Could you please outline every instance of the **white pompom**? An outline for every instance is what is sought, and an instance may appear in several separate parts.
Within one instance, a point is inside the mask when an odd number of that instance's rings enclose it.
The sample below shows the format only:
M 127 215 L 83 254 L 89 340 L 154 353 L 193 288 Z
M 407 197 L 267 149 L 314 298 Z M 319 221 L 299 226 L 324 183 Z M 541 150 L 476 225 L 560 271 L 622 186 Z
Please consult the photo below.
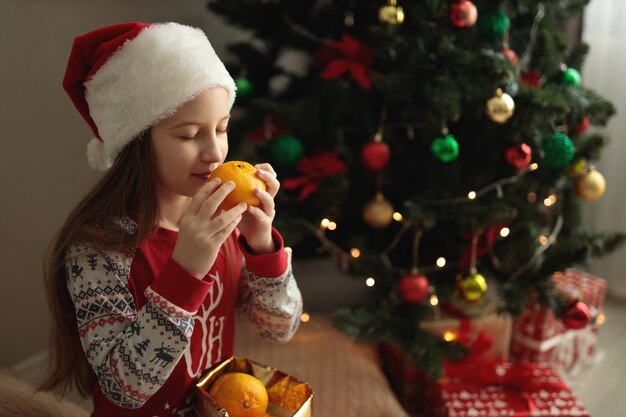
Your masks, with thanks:
M 89 143 L 87 149 L 87 157 L 90 168 L 100 171 L 104 171 L 108 169 L 112 166 L 112 162 L 111 158 L 107 155 L 104 146 L 104 142 L 96 138 L 92 138 Z

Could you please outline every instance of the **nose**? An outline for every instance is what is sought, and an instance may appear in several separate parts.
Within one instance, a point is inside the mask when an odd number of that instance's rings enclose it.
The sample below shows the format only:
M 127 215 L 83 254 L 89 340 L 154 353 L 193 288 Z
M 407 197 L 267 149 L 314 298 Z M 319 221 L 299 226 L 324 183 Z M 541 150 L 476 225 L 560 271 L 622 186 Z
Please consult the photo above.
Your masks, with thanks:
M 202 162 L 209 163 L 221 161 L 223 158 L 223 152 L 217 141 L 215 137 L 211 136 L 206 138 L 202 142 L 202 147 L 200 151 L 200 159 Z

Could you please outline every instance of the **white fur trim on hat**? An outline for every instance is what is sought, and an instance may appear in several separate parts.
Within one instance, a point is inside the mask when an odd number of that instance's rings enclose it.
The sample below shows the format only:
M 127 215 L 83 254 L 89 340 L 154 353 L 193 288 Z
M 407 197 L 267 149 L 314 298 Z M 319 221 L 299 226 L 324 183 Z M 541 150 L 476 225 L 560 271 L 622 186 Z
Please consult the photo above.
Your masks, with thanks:
M 213 87 L 221 86 L 228 91 L 230 108 L 234 104 L 236 87 L 234 81 L 217 55 L 204 33 L 199 29 L 174 23 L 153 24 L 144 29 L 134 38 L 128 41 L 110 57 L 85 85 L 85 95 L 90 114 L 96 125 L 103 143 L 90 143 L 88 152 L 90 167 L 100 170 L 108 169 L 122 148 L 144 130 L 174 113 L 179 107 L 196 97 L 200 92 Z
M 89 143 L 87 149 L 87 157 L 89 165 L 92 168 L 99 171 L 104 171 L 108 169 L 112 166 L 113 160 L 107 156 L 105 151 L 103 142 L 97 138 L 92 138 Z

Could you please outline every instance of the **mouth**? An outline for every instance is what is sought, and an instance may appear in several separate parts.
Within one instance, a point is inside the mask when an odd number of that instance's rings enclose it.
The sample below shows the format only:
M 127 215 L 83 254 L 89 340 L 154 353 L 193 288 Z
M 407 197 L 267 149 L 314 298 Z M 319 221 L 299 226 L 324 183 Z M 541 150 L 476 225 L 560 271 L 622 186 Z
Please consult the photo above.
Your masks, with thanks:
M 192 174 L 192 176 L 196 177 L 204 181 L 208 181 L 210 177 L 211 172 L 205 172 L 207 173 L 202 173 Z

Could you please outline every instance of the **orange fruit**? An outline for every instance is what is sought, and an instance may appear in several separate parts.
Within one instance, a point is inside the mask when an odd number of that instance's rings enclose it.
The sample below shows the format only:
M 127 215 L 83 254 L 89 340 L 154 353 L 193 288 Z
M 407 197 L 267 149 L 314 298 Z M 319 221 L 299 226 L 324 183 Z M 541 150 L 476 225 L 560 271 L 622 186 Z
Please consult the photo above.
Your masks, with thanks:
M 223 373 L 210 387 L 209 394 L 215 398 L 228 413 L 229 417 L 265 417 L 268 403 L 268 395 L 265 386 L 260 380 L 253 376 L 245 373 L 237 372 Z
M 225 210 L 232 208 L 241 202 L 254 206 L 258 206 L 261 202 L 254 194 L 254 189 L 259 188 L 263 190 L 267 189 L 266 183 L 256 176 L 257 168 L 247 162 L 241 161 L 230 161 L 224 163 L 215 169 L 210 175 L 209 180 L 219 176 L 222 184 L 230 180 L 234 182 L 237 187 L 227 195 L 220 207 Z

